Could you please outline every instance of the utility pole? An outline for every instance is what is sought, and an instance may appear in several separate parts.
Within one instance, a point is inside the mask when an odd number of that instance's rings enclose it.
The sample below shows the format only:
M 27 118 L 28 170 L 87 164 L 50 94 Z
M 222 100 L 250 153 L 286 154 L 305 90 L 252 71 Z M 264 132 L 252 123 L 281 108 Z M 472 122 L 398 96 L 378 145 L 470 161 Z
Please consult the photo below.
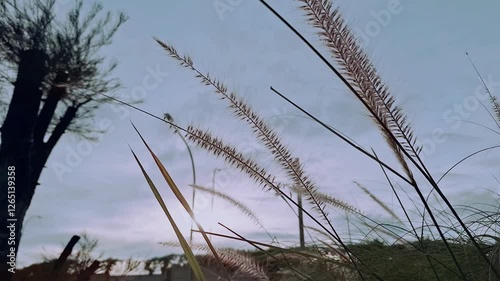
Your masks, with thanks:
M 301 249 L 305 248 L 304 231 L 303 219 L 302 202 L 302 197 L 300 193 L 297 193 L 298 214 L 299 224 L 299 231 L 300 247 Z
M 298 212 L 299 228 L 299 232 L 300 248 L 303 249 L 305 248 L 304 231 L 303 215 L 302 200 L 302 196 L 298 181 L 296 182 L 297 186 L 297 191 L 296 189 L 297 197 Z M 294 158 L 293 162 L 292 166 L 293 165 L 297 168 L 301 167 L 300 166 L 299 158 Z

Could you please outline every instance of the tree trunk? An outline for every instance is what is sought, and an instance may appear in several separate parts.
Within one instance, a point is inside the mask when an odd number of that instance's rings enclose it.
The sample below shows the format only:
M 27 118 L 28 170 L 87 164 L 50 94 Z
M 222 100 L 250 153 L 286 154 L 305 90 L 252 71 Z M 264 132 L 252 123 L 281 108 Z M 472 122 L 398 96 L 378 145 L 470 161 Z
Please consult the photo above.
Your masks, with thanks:
M 23 220 L 35 191 L 36 182 L 33 178 L 32 160 L 33 154 L 33 132 L 40 105 L 42 94 L 42 83 L 47 73 L 46 62 L 46 57 L 43 52 L 35 50 L 28 50 L 21 54 L 17 77 L 14 87 L 12 99 L 5 119 L 1 129 L 0 162 L 0 207 L 0 280 L 10 280 L 13 274 L 21 233 Z M 15 210 L 11 207 L 12 213 L 8 209 L 8 204 L 15 206 Z M 15 195 L 15 203 L 7 201 L 13 199 L 12 195 Z M 7 174 L 14 169 L 15 176 Z

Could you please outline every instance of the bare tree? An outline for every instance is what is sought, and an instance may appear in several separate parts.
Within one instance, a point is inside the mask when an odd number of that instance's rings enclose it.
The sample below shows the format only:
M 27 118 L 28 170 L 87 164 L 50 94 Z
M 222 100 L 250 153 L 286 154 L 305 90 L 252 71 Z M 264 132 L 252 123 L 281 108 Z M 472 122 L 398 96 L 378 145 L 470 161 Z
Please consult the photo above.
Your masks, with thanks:
M 112 72 L 116 66 L 116 62 L 108 62 L 99 52 L 100 48 L 110 44 L 113 36 L 127 18 L 123 13 L 104 12 L 101 4 L 93 4 L 87 13 L 82 14 L 83 0 L 78 0 L 73 8 L 69 10 L 65 18 L 58 18 L 55 13 L 55 0 L 0 0 L 0 82 L 4 82 L 1 88 L 12 91 L 11 95 L 4 95 L 0 106 L 5 105 L 5 118 L 1 128 L 0 161 L 0 186 L 4 189 L 0 193 L 0 228 L 0 280 L 9 280 L 11 275 L 8 264 L 12 249 L 16 255 L 21 235 L 23 219 L 30 204 L 42 171 L 51 152 L 64 133 L 70 132 L 87 139 L 95 139 L 96 133 L 100 133 L 93 125 L 93 119 L 96 108 L 113 101 L 99 94 L 114 95 L 120 85 L 118 80 L 112 77 Z M 6 207 L 12 193 L 15 197 L 15 212 L 9 212 Z M 10 233 L 5 231 L 10 224 L 14 236 L 9 244 Z M 14 218 L 18 221 L 7 221 Z M 10 102 L 4 99 L 10 97 Z

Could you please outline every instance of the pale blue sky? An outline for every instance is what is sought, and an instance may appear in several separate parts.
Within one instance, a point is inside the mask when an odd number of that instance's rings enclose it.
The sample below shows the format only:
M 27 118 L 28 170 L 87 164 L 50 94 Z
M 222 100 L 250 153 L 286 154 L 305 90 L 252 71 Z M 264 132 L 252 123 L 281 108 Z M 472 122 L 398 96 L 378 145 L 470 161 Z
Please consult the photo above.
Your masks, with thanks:
M 384 143 L 360 104 L 298 38 L 257 1 L 219 1 L 224 3 L 241 2 L 220 17 L 213 5 L 218 1 L 107 1 L 106 9 L 124 11 L 130 18 L 115 37 L 114 43 L 103 52 L 120 62 L 115 75 L 123 80 L 124 88 L 119 94 L 130 95 L 140 87 L 151 69 L 167 73 L 148 93 L 140 107 L 160 116 L 169 111 L 180 125 L 196 124 L 226 138 L 261 161 L 263 167 L 275 167 L 265 151 L 251 137 L 250 131 L 234 118 L 210 88 L 202 86 L 192 73 L 167 56 L 153 40 L 153 35 L 175 45 L 180 53 L 190 54 L 199 69 L 211 73 L 247 99 L 282 135 L 321 189 L 377 216 L 383 214 L 352 182 L 357 180 L 390 204 L 393 199 L 382 174 L 377 166 L 310 121 L 296 116 L 298 112 L 271 93 L 269 86 L 275 87 L 328 123 L 368 148 L 373 147 L 383 157 L 394 163 Z M 188 155 L 181 141 L 162 123 L 136 112 L 123 115 L 103 107 L 95 121 L 110 120 L 113 130 L 107 133 L 67 172 L 58 174 L 54 167 L 60 164 L 68 166 L 68 155 L 83 144 L 67 135 L 51 155 L 28 213 L 19 254 L 19 266 L 39 260 L 41 254 L 57 254 L 72 235 L 84 231 L 99 239 L 106 256 L 144 258 L 179 251 L 158 245 L 160 241 L 174 240 L 173 232 L 145 182 L 128 148 L 132 146 L 162 189 L 185 234 L 189 234 L 189 224 L 157 174 L 154 164 L 128 121 L 132 120 L 164 162 L 179 186 L 190 196 L 191 168 Z M 399 10 L 364 46 L 412 122 L 420 140 L 430 140 L 433 131 L 442 129 L 444 142 L 436 145 L 435 151 L 425 157 L 432 172 L 437 177 L 462 157 L 476 150 L 498 143 L 498 135 L 464 121 L 460 126 L 444 120 L 444 114 L 455 106 L 471 100 L 480 84 L 465 55 L 468 50 L 485 78 L 491 76 L 493 90 L 500 87 L 500 22 L 498 1 L 420 1 L 400 0 Z M 231 169 L 218 172 L 216 188 L 239 198 L 257 212 L 269 231 L 283 242 L 296 243 L 296 220 L 284 204 L 258 188 L 243 174 Z M 457 169 L 443 182 L 443 190 L 457 203 L 490 202 L 486 189 L 500 190 L 492 175 L 500 176 L 498 151 L 478 156 Z M 221 231 L 216 225 L 217 220 L 254 239 L 269 240 L 251 221 L 223 202 L 217 201 L 214 213 L 208 205 L 197 211 L 206 228 Z M 374 14 L 386 8 L 393 1 L 337 1 L 350 25 L 362 30 L 376 22 Z M 312 28 L 308 27 L 296 1 L 270 1 L 271 4 L 323 50 Z M 201 149 L 194 149 L 198 183 L 211 187 L 213 169 L 228 167 Z M 494 126 L 483 107 L 467 111 L 463 120 Z M 218 245 L 242 247 L 242 244 L 216 239 Z M 60 10 L 64 11 L 72 1 L 60 1 Z M 339 230 L 345 230 L 345 223 L 337 219 Z

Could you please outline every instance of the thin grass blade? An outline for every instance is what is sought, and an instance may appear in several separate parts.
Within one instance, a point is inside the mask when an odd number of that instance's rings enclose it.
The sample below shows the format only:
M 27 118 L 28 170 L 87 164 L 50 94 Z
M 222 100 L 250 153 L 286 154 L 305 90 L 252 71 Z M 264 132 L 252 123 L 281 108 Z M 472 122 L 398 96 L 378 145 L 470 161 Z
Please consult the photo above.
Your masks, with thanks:
M 157 189 L 138 158 L 131 148 L 132 153 L 142 172 L 146 180 L 158 202 L 162 208 L 168 219 L 173 228 L 191 268 L 198 281 L 205 281 L 203 273 L 200 266 L 189 245 L 183 236 L 176 224 L 161 196 Z
M 132 122 L 132 125 L 138 134 L 153 158 L 165 180 L 176 197 L 183 207 L 188 213 L 197 226 L 204 239 L 218 263 L 224 268 L 224 264 L 221 259 L 216 250 L 202 226 L 198 222 L 195 218 L 194 212 L 192 210 L 187 201 L 171 177 L 167 170 L 159 159 L 149 146 L 138 130 Z M 225 271 L 227 280 L 232 280 L 227 274 Z

